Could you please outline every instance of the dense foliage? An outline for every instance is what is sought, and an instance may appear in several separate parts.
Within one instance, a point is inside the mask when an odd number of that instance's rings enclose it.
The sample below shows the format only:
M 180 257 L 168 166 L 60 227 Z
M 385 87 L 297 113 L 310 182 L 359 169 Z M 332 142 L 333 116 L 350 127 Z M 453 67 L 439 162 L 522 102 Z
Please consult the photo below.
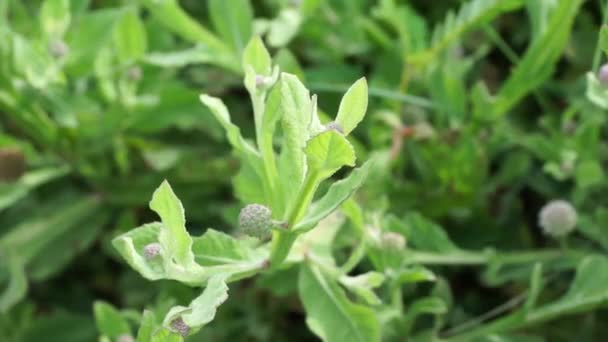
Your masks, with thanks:
M 608 66 L 602 66 L 608 51 L 607 0 L 206 0 L 1 0 L 0 11 L 0 341 L 367 341 L 604 341 L 608 331 L 608 208 L 606 168 L 608 164 Z

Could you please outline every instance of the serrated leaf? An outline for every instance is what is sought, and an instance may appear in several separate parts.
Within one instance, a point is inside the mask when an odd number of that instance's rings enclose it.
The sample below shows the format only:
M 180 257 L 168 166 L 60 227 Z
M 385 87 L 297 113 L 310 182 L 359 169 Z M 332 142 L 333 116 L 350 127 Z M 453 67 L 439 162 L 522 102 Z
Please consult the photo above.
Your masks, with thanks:
M 334 130 L 330 130 L 325 132 L 321 133 L 309 140 L 306 146 L 305 151 L 308 168 L 313 172 L 318 173 L 321 178 L 324 179 L 332 175 L 343 166 L 354 166 L 356 159 L 354 148 L 342 134 Z
M 172 308 L 167 314 L 164 321 L 164 325 L 168 327 L 174 319 L 181 317 L 185 324 L 192 329 L 191 332 L 196 331 L 214 319 L 217 309 L 228 297 L 228 288 L 226 284 L 226 277 L 223 275 L 218 275 L 210 278 L 206 287 L 201 295 L 193 300 L 188 307 L 178 306 Z
M 301 267 L 299 281 L 299 293 L 307 315 L 306 321 L 310 329 L 323 340 L 329 342 L 341 342 L 345 341 L 356 342 L 369 342 L 380 341 L 380 327 L 375 313 L 368 307 L 352 303 L 347 297 L 344 292 L 335 281 L 326 276 L 316 267 L 307 263 Z
M 215 29 L 223 39 L 224 42 L 228 42 L 236 53 L 241 54 L 252 34 L 253 28 L 253 11 L 249 0 L 232 0 L 228 1 L 222 0 L 208 0 L 210 18 L 213 24 Z
M 247 70 L 247 66 L 251 66 L 257 75 L 265 75 L 267 76 L 271 74 L 272 63 L 270 55 L 264 44 L 259 36 L 253 36 L 250 40 L 243 52 L 243 60 L 242 64 L 244 70 Z
M 113 36 L 117 54 L 121 62 L 127 63 L 136 61 L 143 57 L 147 49 L 147 38 L 145 28 L 135 8 L 130 8 L 124 12 L 117 24 Z
M 159 241 L 163 247 L 163 250 L 169 253 L 170 258 L 174 259 L 177 263 L 185 266 L 193 262 L 194 258 L 191 250 L 192 244 L 192 239 L 185 227 L 185 218 L 184 209 L 181 202 L 176 196 L 166 179 L 155 191 L 150 202 L 150 208 L 156 212 L 162 220 L 163 228 L 160 232 Z
M 311 208 L 303 219 L 294 227 L 294 231 L 307 231 L 313 228 L 323 219 L 332 213 L 360 187 L 368 176 L 370 170 L 373 165 L 373 161 L 369 160 L 360 167 L 352 171 L 349 176 L 331 185 L 331 186 L 325 195 L 311 206 Z
M 115 338 L 121 335 L 131 333 L 128 323 L 118 310 L 108 303 L 101 301 L 96 301 L 93 306 L 94 315 L 97 327 L 101 334 L 105 335 L 111 338 Z
M 368 100 L 368 90 L 366 78 L 361 78 L 352 85 L 347 91 L 341 100 L 337 116 L 336 117 L 336 122 L 342 130 L 345 135 L 347 135 L 356 128 L 356 127 L 363 119 L 367 110 Z

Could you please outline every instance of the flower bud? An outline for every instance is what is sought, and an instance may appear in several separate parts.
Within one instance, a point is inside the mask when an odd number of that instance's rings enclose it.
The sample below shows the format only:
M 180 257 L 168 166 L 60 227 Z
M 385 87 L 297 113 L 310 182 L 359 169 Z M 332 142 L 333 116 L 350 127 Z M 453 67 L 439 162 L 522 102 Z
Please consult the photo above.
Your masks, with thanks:
M 171 328 L 182 336 L 184 337 L 188 335 L 190 331 L 190 327 L 185 323 L 181 317 L 177 318 L 171 322 Z
M 393 232 L 384 232 L 381 237 L 381 245 L 383 249 L 387 250 L 396 251 L 400 251 L 404 249 L 406 245 L 406 241 L 404 237 L 400 234 Z
M 553 200 L 545 205 L 541 210 L 539 214 L 539 223 L 545 234 L 555 237 L 558 237 L 566 235 L 572 231 L 575 227 L 577 222 L 577 212 L 569 202 L 562 200 Z
M 0 182 L 11 182 L 16 180 L 20 178 L 23 174 L 25 172 L 26 166 L 25 156 L 23 154 L 19 149 L 13 148 L 0 148 Z
M 270 209 L 265 206 L 258 204 L 250 204 L 241 209 L 239 216 L 239 227 L 245 234 L 262 239 L 265 239 L 270 236 L 272 223 L 272 213 Z
M 61 58 L 65 56 L 69 53 L 69 48 L 66 43 L 61 40 L 54 40 L 49 44 L 48 48 L 51 55 L 56 58 Z
M 337 122 L 333 121 L 332 121 L 325 126 L 326 130 L 334 130 L 342 134 L 344 134 L 344 132 L 342 128 Z
M 608 86 L 608 64 L 605 64 L 600 67 L 600 68 L 597 76 L 601 84 L 605 86 Z
M 261 88 L 265 86 L 266 84 L 266 77 L 262 75 L 256 75 L 255 78 L 255 84 L 257 88 Z
M 146 259 L 151 259 L 157 256 L 161 253 L 162 246 L 158 243 L 151 243 L 144 246 L 143 250 L 143 254 Z

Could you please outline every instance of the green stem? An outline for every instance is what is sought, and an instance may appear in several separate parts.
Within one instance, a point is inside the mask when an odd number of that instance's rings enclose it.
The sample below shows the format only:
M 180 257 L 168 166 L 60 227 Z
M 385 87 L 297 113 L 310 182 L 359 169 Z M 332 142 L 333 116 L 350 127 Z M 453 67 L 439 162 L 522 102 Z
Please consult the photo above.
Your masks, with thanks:
M 346 261 L 341 268 L 341 271 L 345 274 L 350 273 L 359 263 L 365 255 L 367 248 L 364 238 L 360 242 L 357 246 Z
M 531 252 L 500 252 L 486 251 L 478 252 L 462 251 L 442 254 L 430 252 L 410 251 L 406 254 L 407 263 L 411 264 L 438 265 L 484 265 L 492 261 L 496 261 L 505 264 L 513 264 L 533 262 L 546 261 L 561 258 L 566 258 L 579 259 L 584 257 L 587 253 L 583 251 L 570 250 L 566 251 L 559 249 L 544 250 Z
M 288 211 L 286 215 L 287 229 L 292 229 L 305 213 L 312 200 L 320 181 L 318 173 L 311 170 L 307 175 L 302 185 L 294 203 Z M 276 231 L 273 235 L 273 240 L 271 254 L 270 258 L 271 268 L 275 269 L 279 267 L 288 255 L 291 248 L 297 236 L 298 235 L 290 231 Z
M 601 34 L 598 34 L 598 40 L 596 46 L 596 48 L 594 54 L 593 65 L 592 69 L 593 71 L 597 71 L 600 65 L 601 59 L 601 55 L 602 51 L 600 41 L 601 43 Z M 602 7 L 602 3 L 600 0 L 600 8 L 604 8 L 603 9 L 602 18 L 602 26 L 608 24 L 608 2 L 607 0 L 603 7 Z

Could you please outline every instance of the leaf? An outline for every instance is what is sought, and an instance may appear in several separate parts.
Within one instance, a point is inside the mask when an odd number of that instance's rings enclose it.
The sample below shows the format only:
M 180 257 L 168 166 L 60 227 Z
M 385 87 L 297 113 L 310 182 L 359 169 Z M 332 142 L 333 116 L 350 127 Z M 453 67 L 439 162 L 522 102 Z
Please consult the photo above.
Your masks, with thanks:
M 185 221 L 184 208 L 167 181 L 165 180 L 155 191 L 150 202 L 150 208 L 156 212 L 161 218 L 163 225 L 159 237 L 159 241 L 165 251 L 169 253 L 170 258 L 174 259 L 178 264 L 187 265 L 193 262 L 194 258 L 191 248 L 192 246 L 192 239 L 185 227 Z
M 369 342 L 380 341 L 380 327 L 376 316 L 372 310 L 365 306 L 352 303 L 347 297 L 344 292 L 334 280 L 328 278 L 317 268 L 313 265 L 306 263 L 301 267 L 299 281 L 299 293 L 307 315 L 306 321 L 310 329 L 325 342 L 341 342 L 345 341 L 356 342 Z
M 301 14 L 295 9 L 286 8 L 281 10 L 278 16 L 271 21 L 267 38 L 268 44 L 273 47 L 283 47 L 289 43 L 296 35 L 299 31 L 302 20 Z
M 432 42 L 428 49 L 410 56 L 408 59 L 412 62 L 426 64 L 434 60 L 436 56 L 459 39 L 466 33 L 492 20 L 502 14 L 502 13 L 515 10 L 523 6 L 523 0 L 470 0 L 459 9 L 457 15 L 453 12 L 449 12 L 442 24 L 437 26 L 432 35 Z
M 65 175 L 68 173 L 69 169 L 65 167 L 59 167 L 57 168 L 53 167 L 51 168 L 40 169 L 33 171 L 31 171 L 25 174 L 16 182 L 7 184 L 0 183 L 0 211 L 10 206 L 26 196 L 31 191 L 43 184 Z
M 180 335 L 169 330 L 165 328 L 164 328 L 154 334 L 150 341 L 151 342 L 183 342 L 184 338 Z
M 224 42 L 230 43 L 231 47 L 240 55 L 252 35 L 253 27 L 253 11 L 249 0 L 233 0 L 229 1 L 219 0 L 208 0 L 210 18 L 216 30 Z
M 230 280 L 240 279 L 254 274 L 264 267 L 269 252 L 262 248 L 253 250 L 252 240 L 237 240 L 228 235 L 209 229 L 202 236 L 193 238 L 192 252 L 195 260 L 189 265 L 183 266 L 170 262 L 162 249 L 160 256 L 150 259 L 144 257 L 143 250 L 146 245 L 158 242 L 160 233 L 164 228 L 162 224 L 155 222 L 134 229 L 115 238 L 112 243 L 129 265 L 139 272 L 142 276 L 149 280 L 170 279 L 177 280 L 192 286 L 200 286 L 205 284 L 209 278 L 215 275 L 224 275 Z
M 15 255 L 0 255 L 4 260 L 5 258 L 8 268 L 8 284 L 0 294 L 0 313 L 7 313 L 10 308 L 11 308 L 25 297 L 27 293 L 28 285 L 23 262 Z
M 590 71 L 587 75 L 587 84 L 586 95 L 589 100 L 596 105 L 604 109 L 608 109 L 608 87 L 602 85 L 595 74 Z
M 84 315 L 81 313 L 71 313 L 60 310 L 49 315 L 41 315 L 28 325 L 24 330 L 20 340 L 25 341 L 65 342 L 68 341 L 95 341 L 97 337 L 95 326 L 93 319 L 90 315 Z
M 210 278 L 206 287 L 201 295 L 193 300 L 188 307 L 178 306 L 171 308 L 167 314 L 164 321 L 165 326 L 170 327 L 172 321 L 180 316 L 186 325 L 191 328 L 191 333 L 199 329 L 214 319 L 217 309 L 228 297 L 228 288 L 226 284 L 226 279 L 224 275 L 218 275 Z
M 67 30 L 69 26 L 71 18 L 69 0 L 44 0 L 40 9 L 39 19 L 42 27 L 47 36 L 53 39 L 60 39 Z
M 578 188 L 585 188 L 600 185 L 605 178 L 604 172 L 602 167 L 598 160 L 587 160 L 579 163 L 576 168 L 575 173 L 575 177 Z
M 385 278 L 384 274 L 372 271 L 367 273 L 355 276 L 343 276 L 339 278 L 339 282 L 348 289 L 358 296 L 369 305 L 378 305 L 382 303 L 379 297 L 371 290 L 378 287 L 384 282 Z
M 145 55 L 147 48 L 147 38 L 144 25 L 135 8 L 130 8 L 125 11 L 118 22 L 114 31 L 113 36 L 117 54 L 119 59 L 123 63 L 127 63 L 137 61 Z
M 247 70 L 247 66 L 251 66 L 257 75 L 270 75 L 272 66 L 272 63 L 270 55 L 259 36 L 253 36 L 249 41 L 243 52 L 243 60 L 242 65 L 244 70 Z
M 403 220 L 400 220 L 394 216 L 388 216 L 386 224 L 392 229 L 401 233 L 406 237 L 409 244 L 418 249 L 423 250 L 437 252 L 452 252 L 460 250 L 449 238 L 443 229 L 438 225 L 428 220 L 418 213 L 410 213 L 405 216 Z
M 281 153 L 281 158 L 279 166 L 279 174 L 285 185 L 290 184 L 290 188 L 299 188 L 303 180 L 306 168 L 304 149 L 309 138 L 308 128 L 312 119 L 312 104 L 309 92 L 303 84 L 293 75 L 282 73 L 279 85 L 281 93 L 281 97 L 280 106 L 282 114 L 281 119 L 284 137 L 283 147 Z
M 598 255 L 593 255 L 587 257 L 581 261 L 577 268 L 575 277 L 567 293 L 560 299 L 552 303 L 535 310 L 527 315 L 525 318 L 532 321 L 537 320 L 545 320 L 559 316 L 592 310 L 597 307 L 604 304 L 608 301 L 608 289 L 606 285 L 608 282 L 608 258 Z
M 294 227 L 293 231 L 307 231 L 314 228 L 321 220 L 329 215 L 333 212 L 357 190 L 363 183 L 367 177 L 375 161 L 369 160 L 360 167 L 352 171 L 350 175 L 344 179 L 334 183 L 323 197 L 313 204 L 304 218 Z
M 511 75 L 502 86 L 497 95 L 493 116 L 501 116 L 507 112 L 525 95 L 542 84 L 552 73 L 568 42 L 574 20 L 582 3 L 582 0 L 564 0 L 559 2 L 552 12 L 548 25 L 544 33 L 537 39 L 532 42 L 519 64 L 512 70 Z
M 305 151 L 308 168 L 313 172 L 317 172 L 322 179 L 328 178 L 343 166 L 354 166 L 356 158 L 354 148 L 342 134 L 334 130 L 330 130 L 321 133 L 309 140 L 306 146 Z
M 361 78 L 352 85 L 347 91 L 341 100 L 336 120 L 336 122 L 342 130 L 345 136 L 347 135 L 356 128 L 357 125 L 361 122 L 365 115 L 368 104 L 368 90 L 366 78 Z
M 213 57 L 208 62 L 221 66 L 237 73 L 241 72 L 240 62 L 236 57 L 231 48 L 215 35 L 208 30 L 191 17 L 181 8 L 176 0 L 164 0 L 160 1 L 152 0 L 142 0 L 141 3 L 150 11 L 151 15 L 171 31 L 175 33 L 185 40 L 205 46 Z
M 101 301 L 96 301 L 93 306 L 94 315 L 97 327 L 101 334 L 105 335 L 111 338 L 116 338 L 124 334 L 131 334 L 128 323 L 118 310 L 108 303 Z
M 138 330 L 136 342 L 149 342 L 152 338 L 152 336 L 157 325 L 156 318 L 154 312 L 148 310 L 144 310 L 140 324 L 139 330 Z

